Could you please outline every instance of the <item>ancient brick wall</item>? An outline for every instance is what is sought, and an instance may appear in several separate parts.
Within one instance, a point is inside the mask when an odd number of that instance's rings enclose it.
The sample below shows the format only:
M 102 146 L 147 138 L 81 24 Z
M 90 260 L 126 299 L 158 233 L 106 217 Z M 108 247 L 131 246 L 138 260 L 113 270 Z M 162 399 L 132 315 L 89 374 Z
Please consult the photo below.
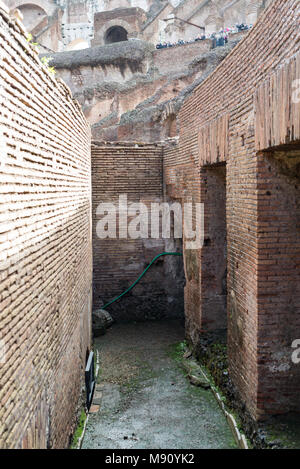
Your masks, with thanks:
M 106 145 L 94 142 L 92 149 L 93 222 L 94 299 L 94 307 L 98 308 L 124 291 L 135 281 L 155 256 L 166 251 L 181 251 L 181 242 L 173 239 L 154 239 L 150 237 L 150 213 L 151 203 L 164 201 L 164 188 L 162 170 L 163 147 L 159 145 L 145 144 L 129 144 L 123 143 Z M 116 320 L 141 320 L 167 317 L 174 318 L 183 316 L 183 291 L 184 275 L 181 257 L 160 257 L 133 290 L 115 303 L 107 308 Z M 120 195 L 126 195 L 128 204 L 142 202 L 147 207 L 149 225 L 148 232 L 149 238 L 143 235 L 141 239 L 133 239 L 126 234 L 120 238 L 119 223 L 119 218 L 117 214 L 117 239 L 100 239 L 97 233 L 97 223 L 104 217 L 96 211 L 100 203 L 114 203 L 118 209 Z M 128 226 L 134 216 L 128 216 Z
M 216 327 L 214 314 L 208 310 L 207 293 L 218 296 L 224 265 L 220 260 L 220 249 L 227 253 L 227 305 L 229 360 L 230 373 L 240 397 L 254 418 L 262 418 L 267 414 L 299 410 L 300 368 L 291 361 L 291 342 L 299 337 L 299 298 L 298 294 L 299 276 L 299 236 L 298 155 L 300 135 L 299 114 L 299 100 L 292 99 L 295 80 L 299 78 L 299 2 L 295 0 L 280 1 L 274 0 L 250 33 L 202 84 L 194 90 L 179 112 L 180 138 L 177 155 L 164 161 L 168 194 L 184 199 L 192 198 L 206 203 L 205 222 L 205 241 L 202 250 L 185 252 L 185 269 L 187 273 L 187 284 L 185 290 L 185 305 L 188 335 L 196 344 L 201 330 Z M 219 183 L 217 188 L 214 173 L 220 164 L 226 164 L 226 187 Z M 210 201 L 216 193 L 216 201 L 223 190 L 226 201 L 226 213 L 219 203 L 215 206 Z M 226 216 L 227 235 L 217 239 L 217 234 L 223 231 Z M 271 149 L 283 145 L 278 154 Z M 290 214 L 285 213 L 290 199 Z M 290 321 L 290 326 L 286 327 L 283 321 Z
M 124 28 L 128 35 L 128 38 L 136 38 L 140 36 L 141 27 L 146 18 L 145 12 L 141 8 L 135 7 L 130 8 L 120 8 L 110 11 L 97 12 L 94 16 L 94 38 L 92 41 L 92 45 L 103 45 L 107 43 L 107 33 L 111 28 L 120 27 Z M 117 40 L 112 42 L 118 42 Z
M 153 54 L 154 66 L 158 69 L 161 74 L 163 73 L 165 74 L 176 71 L 181 70 L 186 66 L 189 66 L 194 59 L 203 54 L 211 49 L 212 43 L 210 39 L 206 39 L 208 40 L 194 42 L 183 45 L 175 46 L 170 48 L 160 49 L 155 50 Z
M 258 238 L 257 243 L 258 257 L 257 280 L 258 324 L 258 406 L 263 412 L 274 413 L 289 410 L 299 412 L 300 366 L 293 363 L 291 359 L 291 345 L 294 340 L 300 337 L 300 173 L 300 145 L 294 148 L 287 146 L 279 147 L 269 152 L 259 154 L 258 165 Z
M 143 41 L 125 41 L 115 44 L 111 44 L 78 51 L 70 51 L 51 55 L 51 65 L 55 67 L 57 73 L 67 84 L 80 104 L 87 119 L 91 125 L 93 138 L 99 141 L 137 141 L 153 143 L 165 139 L 165 126 L 162 120 L 165 105 L 175 98 L 181 101 L 197 83 L 212 72 L 241 38 L 244 33 L 233 35 L 225 47 L 219 47 L 211 50 L 212 40 L 201 41 L 170 48 L 157 50 L 150 44 Z
M 6 11 L 0 7 L 0 193 L 0 375 L 0 448 L 25 448 L 66 447 L 74 427 L 83 381 L 87 350 L 90 346 L 92 275 L 90 214 L 91 210 L 90 157 L 90 130 L 78 104 L 72 98 L 69 90 L 61 81 L 57 81 L 39 61 L 37 54 L 27 42 L 21 25 L 8 17 Z

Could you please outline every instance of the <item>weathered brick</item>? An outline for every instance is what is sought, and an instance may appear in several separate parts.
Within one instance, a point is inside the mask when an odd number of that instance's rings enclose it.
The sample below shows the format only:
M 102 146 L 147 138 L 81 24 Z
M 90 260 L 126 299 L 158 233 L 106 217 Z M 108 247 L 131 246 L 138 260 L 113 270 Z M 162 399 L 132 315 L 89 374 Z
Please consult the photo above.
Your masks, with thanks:
M 5 344 L 5 362 L 0 365 L 0 443 L 2 448 L 24 448 L 67 447 L 73 427 L 83 381 L 86 353 L 90 346 L 92 265 L 91 260 L 90 223 L 91 194 L 90 179 L 90 130 L 79 106 L 72 98 L 68 89 L 61 81 L 57 81 L 39 61 L 18 25 L 0 7 L 0 139 L 1 143 L 0 184 L 0 338 Z

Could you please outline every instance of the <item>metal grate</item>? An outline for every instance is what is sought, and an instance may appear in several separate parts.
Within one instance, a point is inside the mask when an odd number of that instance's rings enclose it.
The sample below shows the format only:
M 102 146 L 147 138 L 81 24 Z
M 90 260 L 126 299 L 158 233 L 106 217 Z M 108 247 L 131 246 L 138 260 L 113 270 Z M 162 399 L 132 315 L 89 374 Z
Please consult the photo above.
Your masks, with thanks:
M 88 410 L 90 409 L 92 401 L 95 386 L 95 382 L 94 361 L 94 353 L 90 352 L 86 366 L 85 373 L 86 395 L 86 405 Z

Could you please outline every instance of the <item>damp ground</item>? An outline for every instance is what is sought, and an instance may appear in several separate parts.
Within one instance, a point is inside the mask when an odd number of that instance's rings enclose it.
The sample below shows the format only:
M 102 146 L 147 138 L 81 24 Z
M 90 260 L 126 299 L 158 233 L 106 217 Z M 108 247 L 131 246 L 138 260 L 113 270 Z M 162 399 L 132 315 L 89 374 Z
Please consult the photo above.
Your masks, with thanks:
M 201 335 L 197 348 L 194 352 L 194 354 L 202 365 L 208 371 L 217 387 L 224 397 L 224 402 L 228 410 L 234 414 L 239 425 L 246 434 L 254 449 L 300 449 L 300 414 L 291 413 L 286 415 L 281 415 L 270 417 L 266 421 L 255 423 L 235 395 L 235 391 L 228 372 L 227 337 L 225 330 L 212 331 Z
M 236 447 L 230 428 L 211 391 L 191 385 L 180 366 L 178 357 L 183 349 L 184 329 L 178 321 L 160 321 L 156 322 L 121 324 L 116 324 L 103 336 L 95 340 L 95 348 L 99 351 L 100 369 L 94 403 L 99 406 L 99 411 L 90 415 L 82 447 L 94 449 L 212 449 L 230 449 Z

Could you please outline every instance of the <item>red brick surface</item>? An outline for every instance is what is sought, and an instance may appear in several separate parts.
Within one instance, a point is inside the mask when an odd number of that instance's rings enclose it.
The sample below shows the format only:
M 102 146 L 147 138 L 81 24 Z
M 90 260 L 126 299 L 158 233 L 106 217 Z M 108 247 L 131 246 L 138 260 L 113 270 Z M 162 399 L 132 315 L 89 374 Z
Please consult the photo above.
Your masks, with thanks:
M 206 202 L 205 233 L 212 238 L 197 252 L 185 252 L 185 268 L 187 280 L 185 291 L 185 308 L 187 319 L 187 334 L 196 343 L 202 329 L 214 327 L 208 320 L 215 320 L 213 313 L 204 314 L 208 296 L 218 298 L 220 285 L 216 280 L 225 270 L 220 258 L 221 237 L 216 234 L 223 231 L 220 185 L 215 187 L 214 165 L 226 162 L 226 208 L 228 276 L 227 281 L 227 298 L 229 357 L 230 374 L 242 400 L 254 418 L 260 418 L 266 414 L 300 410 L 299 401 L 300 368 L 291 362 L 291 342 L 300 337 L 299 324 L 299 185 L 298 156 L 300 135 L 299 104 L 292 101 L 293 83 L 299 76 L 300 55 L 299 28 L 300 11 L 298 0 L 274 0 L 248 35 L 201 85 L 194 90 L 179 112 L 180 138 L 177 153 L 175 149 L 164 159 L 164 171 L 169 194 L 182 200 L 192 199 Z M 261 150 L 295 141 L 293 157 L 286 154 L 287 146 L 283 147 L 284 156 L 276 158 L 276 153 L 256 153 Z M 215 205 L 209 200 L 215 190 Z
M 136 280 L 155 256 L 166 251 L 181 251 L 181 242 L 173 240 L 157 239 L 150 238 L 150 213 L 151 203 L 155 202 L 162 203 L 164 198 L 162 171 L 163 149 L 162 145 L 148 144 L 105 144 L 94 142 L 92 149 L 93 222 L 94 298 L 94 308 L 98 308 L 124 291 Z M 116 320 L 137 320 L 152 319 L 164 317 L 183 317 L 183 277 L 182 258 L 169 256 L 160 258 L 150 269 L 133 290 L 121 299 L 109 307 L 108 310 Z M 127 237 L 123 239 L 100 239 L 96 233 L 97 223 L 103 216 L 96 213 L 98 205 L 102 202 L 112 202 L 118 207 L 119 195 L 127 194 L 128 205 L 138 202 L 143 202 L 148 209 L 149 233 L 149 239 L 131 239 Z M 128 217 L 129 224 L 133 217 Z
M 0 143 L 1 147 L 0 178 L 0 338 L 5 347 L 5 355 L 0 367 L 0 448 L 25 448 L 66 447 L 73 429 L 83 381 L 87 348 L 90 347 L 92 267 L 90 217 L 91 206 L 90 163 L 90 131 L 82 112 L 65 85 L 54 78 L 41 64 L 18 25 L 0 9 Z

